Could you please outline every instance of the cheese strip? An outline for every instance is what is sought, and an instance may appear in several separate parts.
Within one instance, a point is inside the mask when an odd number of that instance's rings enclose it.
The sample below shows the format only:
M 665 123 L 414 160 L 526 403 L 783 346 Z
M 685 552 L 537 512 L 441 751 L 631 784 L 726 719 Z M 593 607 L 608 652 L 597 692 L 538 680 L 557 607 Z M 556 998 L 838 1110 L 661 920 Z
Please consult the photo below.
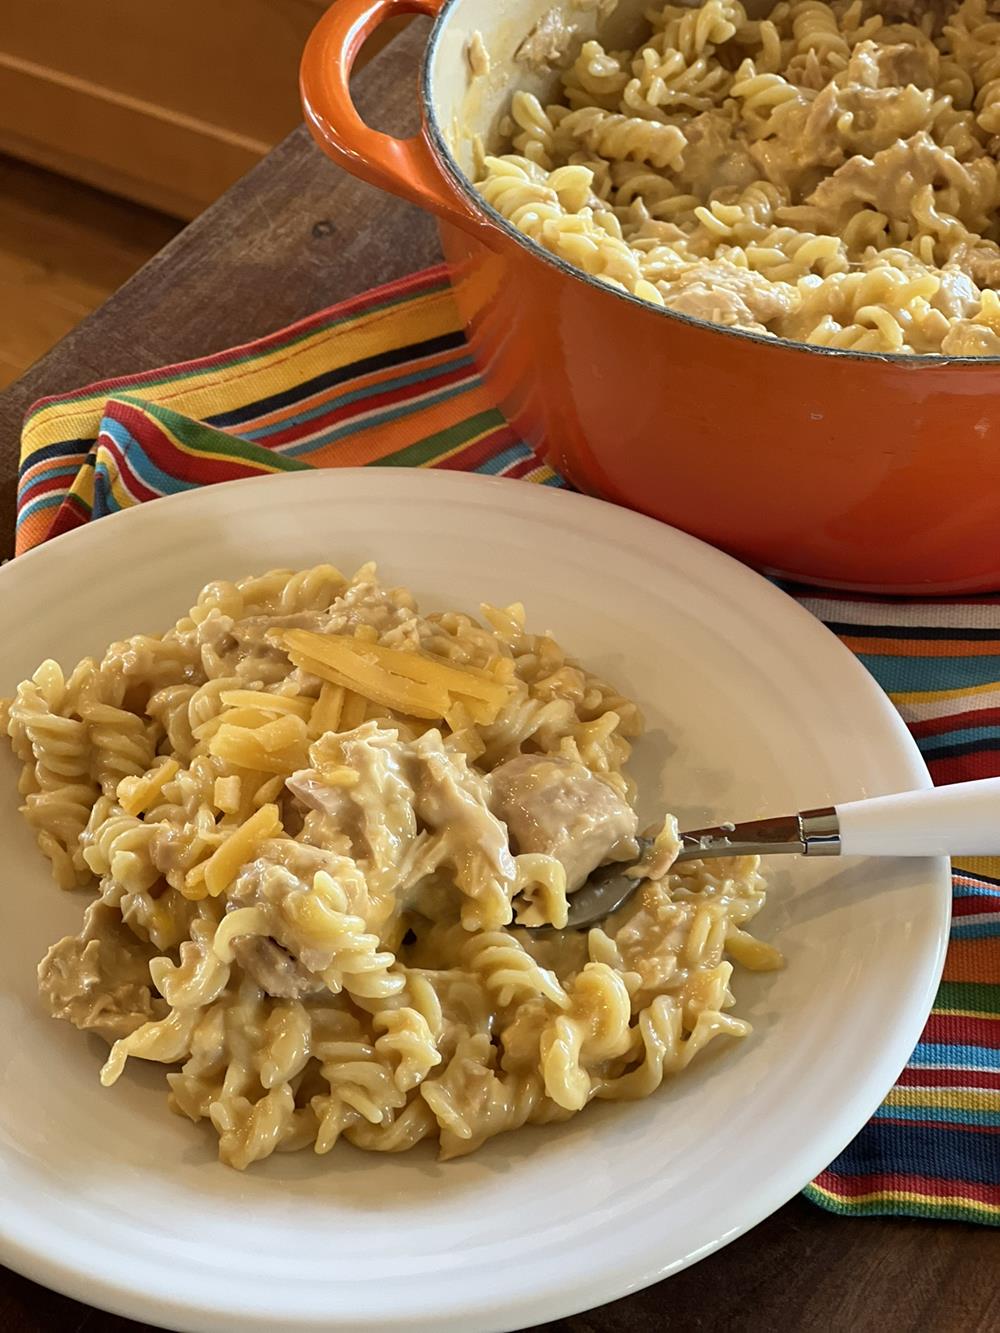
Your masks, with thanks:
M 318 634 L 301 630 L 284 631 L 283 639 L 288 646 L 316 660 L 324 662 L 346 672 L 351 671 L 351 658 L 377 664 L 387 672 L 435 689 L 464 695 L 500 706 L 507 699 L 508 689 L 492 676 L 475 668 L 459 668 L 419 652 L 395 649 L 353 638 Z
M 243 708 L 258 709 L 273 713 L 293 713 L 308 721 L 314 703 L 311 699 L 298 696 L 277 695 L 263 691 L 239 689 L 223 691 L 221 695 L 221 702 L 229 708 Z
M 209 741 L 223 725 L 254 729 L 262 727 L 275 719 L 275 715 L 251 708 L 229 708 L 209 719 L 194 729 L 192 733 L 196 740 Z
M 435 690 L 425 685 L 392 675 L 381 667 L 349 652 L 345 654 L 343 666 L 331 664 L 328 660 L 313 658 L 289 646 L 285 648 L 294 665 L 311 674 L 362 695 L 366 698 L 405 715 L 435 720 L 442 719 L 449 706 L 449 697 L 446 690 Z M 341 727 L 346 727 L 346 720 L 342 718 Z
M 241 867 L 253 858 L 262 841 L 279 835 L 282 829 L 277 805 L 267 803 L 230 835 L 213 853 L 203 867 L 204 884 L 208 894 L 214 897 L 224 892 L 232 883 Z M 189 873 L 190 887 L 196 889 L 199 876 Z
M 309 736 L 314 739 L 328 732 L 335 732 L 339 730 L 345 702 L 345 688 L 325 681 L 320 690 L 319 698 L 314 702 L 308 723 Z
M 178 761 L 172 757 L 164 760 L 156 767 L 140 777 L 126 777 L 118 784 L 117 799 L 123 810 L 129 815 L 137 816 L 151 806 L 162 791 L 163 787 L 176 776 L 180 768 Z
M 287 773 L 303 765 L 307 741 L 305 722 L 295 715 L 288 714 L 257 728 L 247 728 L 222 724 L 209 742 L 209 752 L 239 767 L 269 773 Z
M 341 732 L 352 730 L 366 721 L 369 701 L 365 696 L 350 690 L 345 690 L 344 702 L 341 714 L 339 728 Z

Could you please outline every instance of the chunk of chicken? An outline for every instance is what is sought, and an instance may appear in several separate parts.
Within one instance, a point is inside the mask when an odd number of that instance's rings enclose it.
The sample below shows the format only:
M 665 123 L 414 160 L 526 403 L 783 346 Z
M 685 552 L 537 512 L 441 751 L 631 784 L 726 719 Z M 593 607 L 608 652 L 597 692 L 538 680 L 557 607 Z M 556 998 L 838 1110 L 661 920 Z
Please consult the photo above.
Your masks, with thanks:
M 433 728 L 413 741 L 401 741 L 398 732 L 369 721 L 352 731 L 325 738 L 312 748 L 313 757 L 357 773 L 360 780 L 348 786 L 332 786 L 318 769 L 300 770 L 287 779 L 286 786 L 304 805 L 327 816 L 336 828 L 350 835 L 353 855 L 367 859 L 369 881 L 378 895 L 397 889 L 407 866 L 407 854 L 416 844 L 419 829 L 436 836 L 441 858 L 453 865 L 458 886 L 469 893 L 480 880 L 506 885 L 513 881 L 514 869 L 507 845 L 506 831 L 488 808 L 486 780 L 467 764 L 464 754 L 446 749 L 440 732 Z
M 567 54 L 575 35 L 575 27 L 567 21 L 567 17 L 556 5 L 545 12 L 521 43 L 515 54 L 515 60 L 531 69 L 544 71 L 564 66 L 567 61 Z
M 733 124 L 716 113 L 697 115 L 684 126 L 684 174 L 688 190 L 700 199 L 706 200 L 720 190 L 731 189 L 741 190 L 758 180 L 758 171 L 746 147 L 736 139 Z
M 878 11 L 886 22 L 899 20 L 913 24 L 917 24 L 929 14 L 933 16 L 933 30 L 938 30 L 954 6 L 952 0 L 880 0 Z
M 153 993 L 148 965 L 156 950 L 138 939 L 124 924 L 119 913 L 97 898 L 86 911 L 81 934 L 64 938 L 51 947 L 37 969 L 40 995 L 53 1017 L 64 1018 L 83 1031 L 93 1031 L 110 1043 L 128 1035 L 148 1021 L 163 1016 L 164 1005 Z
M 637 815 L 612 786 L 578 762 L 559 757 L 520 755 L 498 766 L 491 775 L 490 809 L 506 824 L 513 849 L 520 853 L 539 852 L 554 856 L 565 867 L 568 891 L 579 888 L 596 867 L 607 862 L 634 859 L 637 855 Z
M 993 241 L 970 236 L 969 240 L 961 242 L 953 251 L 950 257 L 950 266 L 965 274 L 979 287 L 997 288 L 1000 284 L 1000 247 Z
M 315 768 L 298 771 L 286 780 L 286 788 L 307 807 L 328 816 L 336 828 L 350 838 L 353 857 L 367 858 L 376 872 L 397 867 L 418 832 L 413 806 L 415 794 L 405 767 L 409 752 L 395 729 L 382 728 L 372 721 L 349 732 L 329 736 L 313 747 L 314 757 L 332 768 L 349 769 L 358 775 L 352 786 L 333 785 Z
M 240 936 L 233 941 L 233 952 L 240 967 L 269 996 L 293 1000 L 299 1000 L 325 991 L 325 986 L 321 979 L 310 972 L 286 950 L 270 938 L 258 936 Z
M 789 283 L 773 282 L 760 273 L 718 260 L 696 262 L 681 273 L 677 280 L 660 288 L 666 306 L 679 313 L 727 326 L 765 333 L 767 322 L 789 313 L 799 300 L 796 288 Z
M 929 134 L 922 130 L 907 139 L 901 139 L 869 158 L 856 154 L 818 185 L 803 206 L 779 210 L 779 220 L 800 228 L 828 234 L 839 234 L 863 207 L 872 208 L 890 219 L 911 220 L 915 205 L 933 211 L 944 229 L 943 214 L 959 220 L 972 232 L 986 232 L 997 197 L 996 164 L 986 157 L 964 164 L 934 142 Z
M 930 41 L 919 44 L 905 41 L 890 44 L 880 46 L 867 42 L 860 43 L 852 55 L 852 63 L 856 56 L 862 59 L 874 47 L 871 53 L 878 72 L 877 86 L 884 87 L 913 85 L 918 88 L 933 88 L 937 80 L 940 64 L 940 54 Z
M 943 355 L 960 357 L 977 356 L 1000 357 L 1000 336 L 990 327 L 968 320 L 957 320 L 952 326 L 942 342 L 941 350 Z

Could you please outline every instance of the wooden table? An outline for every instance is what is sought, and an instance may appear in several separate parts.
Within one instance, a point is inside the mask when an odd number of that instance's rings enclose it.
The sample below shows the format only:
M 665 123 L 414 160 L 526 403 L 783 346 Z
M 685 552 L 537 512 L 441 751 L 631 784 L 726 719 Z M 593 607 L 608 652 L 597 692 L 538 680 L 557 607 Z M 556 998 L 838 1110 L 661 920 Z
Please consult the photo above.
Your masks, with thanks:
M 330 165 L 300 129 L 0 398 L 0 527 L 6 555 L 12 545 L 14 489 L 20 419 L 32 400 L 107 376 L 124 374 L 214 351 L 258 336 L 341 298 L 432 263 L 440 257 L 432 220 L 411 207 L 359 184 Z M 995 1232 L 966 1225 L 877 1219 L 843 1220 L 796 1199 L 728 1248 L 666 1282 L 601 1309 L 547 1326 L 551 1330 L 728 1330 L 854 1333 L 969 1333 L 1000 1329 L 1000 1243 Z M 121 1333 L 141 1327 L 48 1292 L 12 1273 L 0 1270 L 0 1329 L 5 1333 Z M 416 63 L 424 25 L 417 25 L 381 54 L 358 78 L 358 101 L 398 133 L 413 114 Z

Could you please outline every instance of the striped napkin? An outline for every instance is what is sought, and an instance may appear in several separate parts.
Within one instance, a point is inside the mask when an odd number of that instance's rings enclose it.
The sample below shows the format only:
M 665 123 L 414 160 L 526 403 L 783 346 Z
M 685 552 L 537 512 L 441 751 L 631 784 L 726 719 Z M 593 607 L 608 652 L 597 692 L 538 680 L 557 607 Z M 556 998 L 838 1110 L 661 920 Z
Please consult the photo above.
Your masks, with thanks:
M 435 268 L 340 304 L 262 340 L 206 358 L 88 387 L 37 403 L 28 414 L 23 432 L 16 551 L 20 552 L 111 512 L 182 490 L 261 473 L 336 466 L 418 466 L 474 471 L 556 486 L 565 485 L 513 432 L 475 370 L 443 267 Z M 848 1215 L 908 1215 L 1000 1224 L 1000 860 L 956 862 L 953 876 L 954 916 L 945 974 L 932 1015 L 906 1070 L 867 1128 L 805 1192 L 818 1205 Z M 854 651 L 898 706 L 938 783 L 1000 775 L 1000 595 L 961 599 L 889 600 L 788 589 Z

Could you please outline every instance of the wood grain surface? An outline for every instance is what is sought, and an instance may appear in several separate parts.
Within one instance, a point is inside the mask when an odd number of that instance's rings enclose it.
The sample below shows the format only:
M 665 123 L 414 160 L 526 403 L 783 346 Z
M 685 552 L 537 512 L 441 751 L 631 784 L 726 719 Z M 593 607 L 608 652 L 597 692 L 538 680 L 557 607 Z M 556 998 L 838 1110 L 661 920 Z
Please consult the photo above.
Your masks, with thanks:
M 433 223 L 413 209 L 353 181 L 323 159 L 301 130 L 293 135 L 0 399 L 1 531 L 8 545 L 12 535 L 14 479 L 20 418 L 32 400 L 103 377 L 127 373 L 210 352 L 260 335 L 347 295 L 429 264 L 439 257 Z M 547 1333 L 650 1333 L 654 1330 L 720 1330 L 759 1333 L 996 1333 L 1000 1328 L 1000 1240 L 995 1231 L 961 1224 L 881 1219 L 850 1220 L 828 1215 L 800 1198 L 792 1201 L 751 1232 L 670 1280 L 591 1312 L 546 1325 Z M 144 1326 L 90 1309 L 0 1269 L 0 1333 L 128 1333 Z M 358 78 L 358 100 L 386 127 L 401 130 L 413 112 L 416 64 L 422 35 L 414 26 L 380 55 Z
M 11 383 L 110 296 L 181 230 L 183 223 L 122 198 L 111 196 L 63 176 L 53 174 L 0 154 L 0 389 Z

